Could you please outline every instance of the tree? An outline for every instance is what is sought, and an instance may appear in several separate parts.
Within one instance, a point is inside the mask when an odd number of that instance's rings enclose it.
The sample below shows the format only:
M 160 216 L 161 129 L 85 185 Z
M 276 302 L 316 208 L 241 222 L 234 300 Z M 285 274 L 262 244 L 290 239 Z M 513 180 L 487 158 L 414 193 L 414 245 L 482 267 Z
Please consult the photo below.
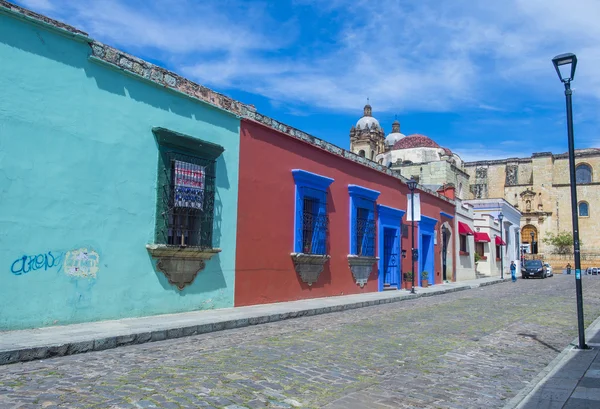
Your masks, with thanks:
M 569 254 L 573 252 L 573 237 L 572 232 L 563 231 L 558 233 L 559 234 L 548 233 L 546 238 L 542 239 L 544 243 L 554 246 L 552 253 L 557 254 Z M 580 241 L 580 247 L 582 244 L 581 239 Z

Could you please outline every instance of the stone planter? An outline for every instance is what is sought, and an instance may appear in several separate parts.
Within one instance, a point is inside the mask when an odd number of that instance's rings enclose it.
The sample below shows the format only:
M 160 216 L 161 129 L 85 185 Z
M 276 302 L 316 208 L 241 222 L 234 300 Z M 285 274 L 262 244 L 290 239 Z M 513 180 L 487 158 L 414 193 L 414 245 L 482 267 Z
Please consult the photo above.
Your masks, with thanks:
M 356 282 L 362 288 L 366 284 L 375 264 L 376 264 L 379 259 L 378 257 L 372 257 L 352 255 L 348 255 L 348 260 L 351 271 Z
M 166 276 L 170 284 L 175 285 L 180 290 L 192 283 L 198 273 L 206 267 L 204 263 L 222 250 L 217 248 L 209 249 L 203 249 L 195 247 L 184 247 L 168 245 L 161 245 L 154 244 L 145 246 L 152 257 L 157 259 L 156 268 Z
M 295 271 L 298 273 L 302 281 L 310 286 L 317 281 L 324 268 L 324 264 L 330 259 L 330 255 L 320 255 L 301 253 L 291 253 L 291 257 L 294 264 Z

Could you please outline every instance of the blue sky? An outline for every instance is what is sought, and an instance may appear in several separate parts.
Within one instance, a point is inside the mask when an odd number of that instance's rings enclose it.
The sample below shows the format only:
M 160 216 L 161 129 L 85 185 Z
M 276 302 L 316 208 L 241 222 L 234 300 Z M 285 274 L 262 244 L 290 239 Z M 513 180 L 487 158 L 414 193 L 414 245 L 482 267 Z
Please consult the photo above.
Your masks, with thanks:
M 387 134 L 396 115 L 400 119 L 403 134 L 422 133 L 458 153 L 465 161 L 529 155 L 533 152 L 567 152 L 564 91 L 551 64 L 551 57 L 564 52 L 575 52 L 580 60 L 573 85 L 576 148 L 600 147 L 600 77 L 597 73 L 600 62 L 600 0 L 512 0 L 494 1 L 474 0 L 278 0 L 274 1 L 230 0 L 20 0 L 16 3 L 85 30 L 94 38 L 169 69 L 241 101 L 255 105 L 260 112 L 347 149 L 349 145 L 348 131 L 360 117 L 367 98 Z

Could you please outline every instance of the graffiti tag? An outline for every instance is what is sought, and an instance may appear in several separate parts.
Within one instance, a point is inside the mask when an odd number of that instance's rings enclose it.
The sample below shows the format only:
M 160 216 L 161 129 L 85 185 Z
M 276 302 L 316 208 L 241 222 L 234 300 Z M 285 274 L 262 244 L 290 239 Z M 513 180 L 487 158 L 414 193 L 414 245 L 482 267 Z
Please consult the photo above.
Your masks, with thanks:
M 43 269 L 46 270 L 61 265 L 63 255 L 62 253 L 54 255 L 51 250 L 46 253 L 31 256 L 27 255 L 24 255 L 13 262 L 11 266 L 11 272 L 16 275 L 28 274 L 29 272 Z
M 11 266 L 11 272 L 15 275 L 22 275 L 34 271 L 43 269 L 45 271 L 57 267 L 59 271 L 63 271 L 66 275 L 81 278 L 95 278 L 99 268 L 100 258 L 98 253 L 85 247 L 64 252 L 51 251 L 36 255 L 25 255 L 15 260 Z

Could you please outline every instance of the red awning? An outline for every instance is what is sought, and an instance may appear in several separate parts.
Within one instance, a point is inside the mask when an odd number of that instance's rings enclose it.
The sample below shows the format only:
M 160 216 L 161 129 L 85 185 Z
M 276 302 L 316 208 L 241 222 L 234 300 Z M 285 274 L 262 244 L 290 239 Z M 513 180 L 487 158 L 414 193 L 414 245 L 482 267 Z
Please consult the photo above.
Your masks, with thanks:
M 465 223 L 459 221 L 458 224 L 458 228 L 460 236 L 461 235 L 473 235 L 474 233 L 472 229 Z
M 505 246 L 506 244 L 499 236 L 495 236 L 495 242 L 497 246 Z
M 491 242 L 491 240 L 488 234 L 487 233 L 475 232 L 474 235 L 475 242 Z

